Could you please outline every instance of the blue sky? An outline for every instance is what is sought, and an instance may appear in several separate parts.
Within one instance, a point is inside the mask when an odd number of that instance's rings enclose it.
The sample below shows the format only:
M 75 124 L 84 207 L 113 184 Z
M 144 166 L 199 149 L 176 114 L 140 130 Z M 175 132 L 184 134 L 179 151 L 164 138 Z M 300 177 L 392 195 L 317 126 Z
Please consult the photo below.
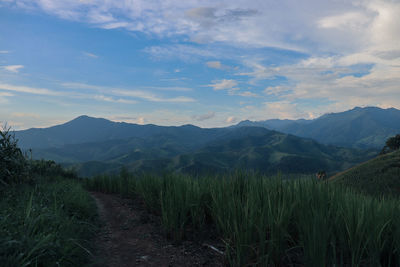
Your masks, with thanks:
M 298 1 L 289 0 L 275 1 L 257 1 L 227 0 L 216 1 L 132 0 L 111 1 L 103 0 L 0 0 L 0 121 L 18 129 L 48 126 L 65 122 L 83 114 L 91 116 L 142 124 L 177 125 L 192 124 L 204 127 L 220 127 L 230 125 L 245 119 L 260 120 L 275 118 L 314 118 L 325 113 L 343 111 L 358 106 L 400 107 L 400 2 L 387 0 L 327 1 L 316 0 Z

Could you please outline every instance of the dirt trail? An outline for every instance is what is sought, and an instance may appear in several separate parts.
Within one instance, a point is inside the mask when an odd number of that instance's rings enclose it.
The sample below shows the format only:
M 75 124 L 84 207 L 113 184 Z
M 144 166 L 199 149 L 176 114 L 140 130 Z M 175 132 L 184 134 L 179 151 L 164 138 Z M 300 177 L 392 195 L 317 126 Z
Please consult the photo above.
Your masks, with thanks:
M 100 217 L 103 223 L 103 228 L 96 241 L 97 251 L 95 254 L 95 262 L 94 266 L 99 267 L 156 266 L 223 266 L 223 259 L 221 255 L 204 245 L 204 241 L 186 241 L 178 245 L 174 244 L 163 235 L 159 217 L 149 214 L 144 208 L 144 203 L 138 199 L 134 200 L 127 199 L 123 199 L 116 195 L 97 193 L 90 193 L 96 201 L 98 208 Z

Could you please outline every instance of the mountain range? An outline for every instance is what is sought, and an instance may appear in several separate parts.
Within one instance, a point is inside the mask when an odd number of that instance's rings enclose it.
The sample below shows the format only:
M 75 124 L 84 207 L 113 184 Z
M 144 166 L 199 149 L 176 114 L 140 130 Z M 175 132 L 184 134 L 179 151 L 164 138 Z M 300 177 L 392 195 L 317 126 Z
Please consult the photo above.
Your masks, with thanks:
M 323 144 L 329 144 L 346 147 L 365 148 L 382 148 L 388 138 L 400 133 L 400 111 L 394 108 L 384 109 L 376 107 L 369 107 L 363 108 L 358 107 L 344 112 L 326 114 L 318 118 L 311 120 L 277 120 L 277 119 L 261 121 L 242 121 L 236 127 L 247 126 L 256 126 L 291 134 L 301 137 L 311 138 Z
M 42 129 L 31 129 L 15 132 L 20 146 L 24 149 L 32 148 L 34 158 L 50 159 L 68 166 L 74 166 L 81 175 L 88 176 L 108 172 L 118 172 L 123 165 L 130 171 L 136 172 L 149 171 L 153 172 L 174 171 L 195 174 L 199 174 L 230 171 L 236 169 L 249 169 L 266 173 L 281 171 L 287 173 L 312 173 L 322 169 L 331 172 L 340 171 L 372 157 L 376 154 L 376 148 L 382 147 L 386 138 L 400 132 L 400 111 L 393 109 L 365 108 L 357 108 L 341 113 L 327 114 L 314 120 L 270 120 L 254 122 L 243 121 L 237 125 L 223 128 L 202 128 L 191 125 L 171 126 L 143 125 L 115 122 L 104 119 L 81 116 L 64 124 Z

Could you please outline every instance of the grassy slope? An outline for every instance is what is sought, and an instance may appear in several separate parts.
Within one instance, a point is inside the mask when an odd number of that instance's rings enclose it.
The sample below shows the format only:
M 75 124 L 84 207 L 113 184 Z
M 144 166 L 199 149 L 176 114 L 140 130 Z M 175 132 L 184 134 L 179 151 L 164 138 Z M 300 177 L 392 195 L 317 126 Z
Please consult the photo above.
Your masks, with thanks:
M 330 178 L 330 182 L 344 184 L 350 186 L 367 193 L 379 195 L 382 194 L 387 194 L 400 195 L 400 150 L 395 152 L 380 156 L 371 160 L 354 167 L 346 171 L 340 173 Z
M 41 179 L 34 184 L 22 184 L 0 188 L 0 266 L 84 266 L 89 264 L 91 241 L 96 227 L 93 226 L 97 215 L 95 202 L 77 181 L 61 179 Z

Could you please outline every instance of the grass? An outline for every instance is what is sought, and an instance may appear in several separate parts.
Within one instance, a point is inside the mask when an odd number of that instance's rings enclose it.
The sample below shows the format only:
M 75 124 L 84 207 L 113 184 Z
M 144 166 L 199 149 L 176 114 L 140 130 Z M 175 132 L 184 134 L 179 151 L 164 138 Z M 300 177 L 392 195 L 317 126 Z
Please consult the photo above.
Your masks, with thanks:
M 196 178 L 180 175 L 149 176 L 145 175 L 138 177 L 125 173 L 119 176 L 101 176 L 86 180 L 86 186 L 93 190 L 108 192 L 121 193 L 127 196 L 141 196 L 150 211 L 159 214 L 167 236 L 177 241 L 185 240 L 187 231 L 212 227 L 217 229 L 219 236 L 226 245 L 225 252 L 226 258 L 231 266 L 245 266 L 252 265 L 267 266 L 298 265 L 315 266 L 400 266 L 400 201 L 395 198 L 377 198 L 361 194 L 341 185 L 316 181 L 312 179 L 296 179 L 284 180 L 281 176 L 273 177 L 244 173 Z
M 2 266 L 83 266 L 89 263 L 91 241 L 96 229 L 96 207 L 93 200 L 77 181 L 60 178 L 44 179 L 39 179 L 33 184 L 21 184 L 0 188 L 0 261 Z
M 369 194 L 380 196 L 385 195 L 400 196 L 400 151 L 385 154 L 354 167 L 344 172 L 338 174 L 329 179 L 332 183 L 342 184 L 351 187 L 356 190 Z

